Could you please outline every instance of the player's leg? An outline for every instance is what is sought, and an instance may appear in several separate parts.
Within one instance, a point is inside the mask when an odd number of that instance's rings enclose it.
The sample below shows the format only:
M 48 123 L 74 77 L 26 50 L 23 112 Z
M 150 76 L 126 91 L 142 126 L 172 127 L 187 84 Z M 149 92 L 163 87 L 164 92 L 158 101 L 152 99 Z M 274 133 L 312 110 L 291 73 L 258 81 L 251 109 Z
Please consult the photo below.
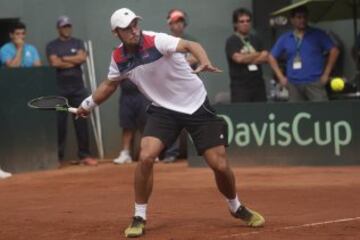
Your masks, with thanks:
M 224 145 L 212 147 L 204 151 L 203 155 L 207 163 L 213 171 L 215 176 L 216 183 L 219 190 L 225 197 L 228 203 L 231 214 L 235 217 L 244 220 L 248 226 L 253 227 L 260 227 L 264 225 L 265 221 L 263 217 L 258 213 L 248 208 L 241 204 L 238 197 L 236 193 L 235 178 L 233 172 L 230 167 L 227 159 Z
M 141 142 L 139 160 L 135 172 L 135 212 L 133 220 L 129 227 L 125 231 L 125 237 L 137 237 L 144 234 L 146 217 L 147 204 L 151 194 L 153 185 L 153 165 L 155 160 L 163 149 L 174 141 L 180 133 L 181 129 L 171 115 L 168 110 L 158 107 L 150 106 L 148 110 L 149 115 L 146 124 Z
M 137 237 L 143 235 L 145 231 L 146 214 L 147 208 L 147 204 L 151 194 L 153 186 L 153 166 L 156 158 L 164 148 L 164 144 L 158 139 L 154 137 L 143 137 L 141 141 L 139 161 L 138 161 L 135 172 L 135 211 L 132 223 L 129 226 L 125 231 L 125 237 Z
M 203 155 L 207 163 L 213 171 L 218 189 L 225 197 L 228 203 L 231 214 L 235 217 L 240 218 L 246 222 L 250 226 L 255 227 L 262 226 L 265 222 L 263 217 L 259 214 L 241 205 L 241 204 L 236 194 L 235 178 L 228 162 L 225 150 L 225 146 L 227 145 L 227 127 L 225 121 L 221 118 L 217 117 L 214 109 L 210 105 L 208 101 L 205 101 L 203 105 L 193 114 L 189 118 L 184 119 L 186 127 L 192 138 L 199 155 Z
M 225 145 L 219 145 L 206 150 L 203 155 L 209 167 L 213 170 L 217 186 L 220 192 L 228 199 L 234 199 L 236 196 L 235 178 L 226 158 Z M 237 208 L 240 206 L 236 206 L 236 210 Z

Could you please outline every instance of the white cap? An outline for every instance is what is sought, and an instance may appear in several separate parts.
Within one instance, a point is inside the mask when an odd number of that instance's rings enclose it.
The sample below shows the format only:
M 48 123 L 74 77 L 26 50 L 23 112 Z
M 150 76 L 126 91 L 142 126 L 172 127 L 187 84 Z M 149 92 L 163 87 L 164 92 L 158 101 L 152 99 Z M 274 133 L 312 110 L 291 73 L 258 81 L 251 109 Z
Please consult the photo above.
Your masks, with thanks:
M 134 12 L 127 8 L 122 8 L 117 10 L 112 14 L 110 22 L 111 24 L 111 29 L 114 30 L 118 27 L 120 28 L 124 28 L 128 27 L 131 22 L 135 19 L 142 19 L 141 17 L 136 15 Z

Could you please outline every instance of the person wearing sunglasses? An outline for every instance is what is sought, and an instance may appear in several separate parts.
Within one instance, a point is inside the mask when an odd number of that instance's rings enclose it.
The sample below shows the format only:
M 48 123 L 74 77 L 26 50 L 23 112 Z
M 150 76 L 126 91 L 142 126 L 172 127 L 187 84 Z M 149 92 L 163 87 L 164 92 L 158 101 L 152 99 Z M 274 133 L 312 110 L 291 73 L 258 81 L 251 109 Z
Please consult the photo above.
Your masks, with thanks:
M 252 13 L 248 10 L 244 8 L 241 8 L 234 10 L 232 18 L 234 33 L 227 39 L 225 48 L 229 69 L 230 78 L 231 102 L 264 102 L 267 100 L 264 80 L 262 74 L 261 64 L 267 62 L 268 52 L 263 48 L 263 44 L 258 36 L 252 32 L 252 28 L 251 24 L 252 18 Z

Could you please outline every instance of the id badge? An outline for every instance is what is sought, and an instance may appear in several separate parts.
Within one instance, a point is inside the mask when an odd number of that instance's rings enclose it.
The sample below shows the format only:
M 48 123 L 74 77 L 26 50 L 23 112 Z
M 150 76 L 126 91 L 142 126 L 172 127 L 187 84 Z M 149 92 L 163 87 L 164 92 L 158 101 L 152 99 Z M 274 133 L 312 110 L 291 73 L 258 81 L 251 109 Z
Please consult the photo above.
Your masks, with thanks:
M 293 64 L 293 69 L 296 70 L 302 69 L 302 62 L 300 61 L 295 61 Z
M 258 71 L 258 69 L 257 65 L 253 64 L 249 65 L 248 66 L 248 70 L 251 71 Z
M 293 69 L 296 70 L 302 69 L 302 63 L 301 58 L 298 53 L 297 55 L 294 59 L 293 65 Z

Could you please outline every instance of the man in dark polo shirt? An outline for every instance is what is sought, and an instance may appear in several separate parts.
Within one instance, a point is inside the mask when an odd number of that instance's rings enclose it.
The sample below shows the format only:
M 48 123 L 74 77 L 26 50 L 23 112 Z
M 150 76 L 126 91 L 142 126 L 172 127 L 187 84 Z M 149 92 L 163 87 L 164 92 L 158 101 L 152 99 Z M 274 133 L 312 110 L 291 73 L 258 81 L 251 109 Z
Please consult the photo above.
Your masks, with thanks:
M 80 40 L 72 37 L 72 24 L 70 20 L 67 16 L 60 16 L 57 22 L 57 29 L 59 34 L 58 38 L 47 44 L 46 51 L 50 65 L 56 68 L 57 78 L 57 83 L 59 95 L 66 97 L 68 99 L 71 106 L 78 106 L 87 95 L 88 93 L 84 86 L 82 75 L 81 64 L 85 63 L 87 55 L 85 51 L 83 42 Z M 78 146 L 78 155 L 80 162 L 86 165 L 97 165 L 97 161 L 90 157 L 89 144 L 88 124 L 86 119 L 77 119 L 73 116 Z M 58 114 L 58 152 L 59 160 L 63 162 L 64 155 L 67 125 L 67 113 L 62 112 Z
M 231 82 L 230 86 L 231 94 L 231 102 L 261 102 L 266 101 L 266 94 L 265 85 L 260 64 L 267 62 L 268 52 L 263 49 L 262 42 L 255 34 L 251 33 L 251 25 L 252 15 L 250 11 L 244 8 L 234 10 L 232 19 L 234 30 L 234 34 L 227 39 L 225 49 L 228 62 Z
M 293 26 L 293 30 L 283 34 L 277 41 L 273 47 L 269 58 L 269 62 L 275 73 L 281 85 L 288 88 L 289 92 L 289 102 L 310 101 L 324 101 L 328 99 L 325 86 L 329 80 L 329 77 L 336 62 L 339 52 L 334 43 L 324 31 L 313 27 L 308 26 L 308 9 L 304 6 L 292 10 L 291 15 L 291 22 Z M 279 67 L 277 60 L 280 56 L 285 56 L 286 62 L 286 77 Z

